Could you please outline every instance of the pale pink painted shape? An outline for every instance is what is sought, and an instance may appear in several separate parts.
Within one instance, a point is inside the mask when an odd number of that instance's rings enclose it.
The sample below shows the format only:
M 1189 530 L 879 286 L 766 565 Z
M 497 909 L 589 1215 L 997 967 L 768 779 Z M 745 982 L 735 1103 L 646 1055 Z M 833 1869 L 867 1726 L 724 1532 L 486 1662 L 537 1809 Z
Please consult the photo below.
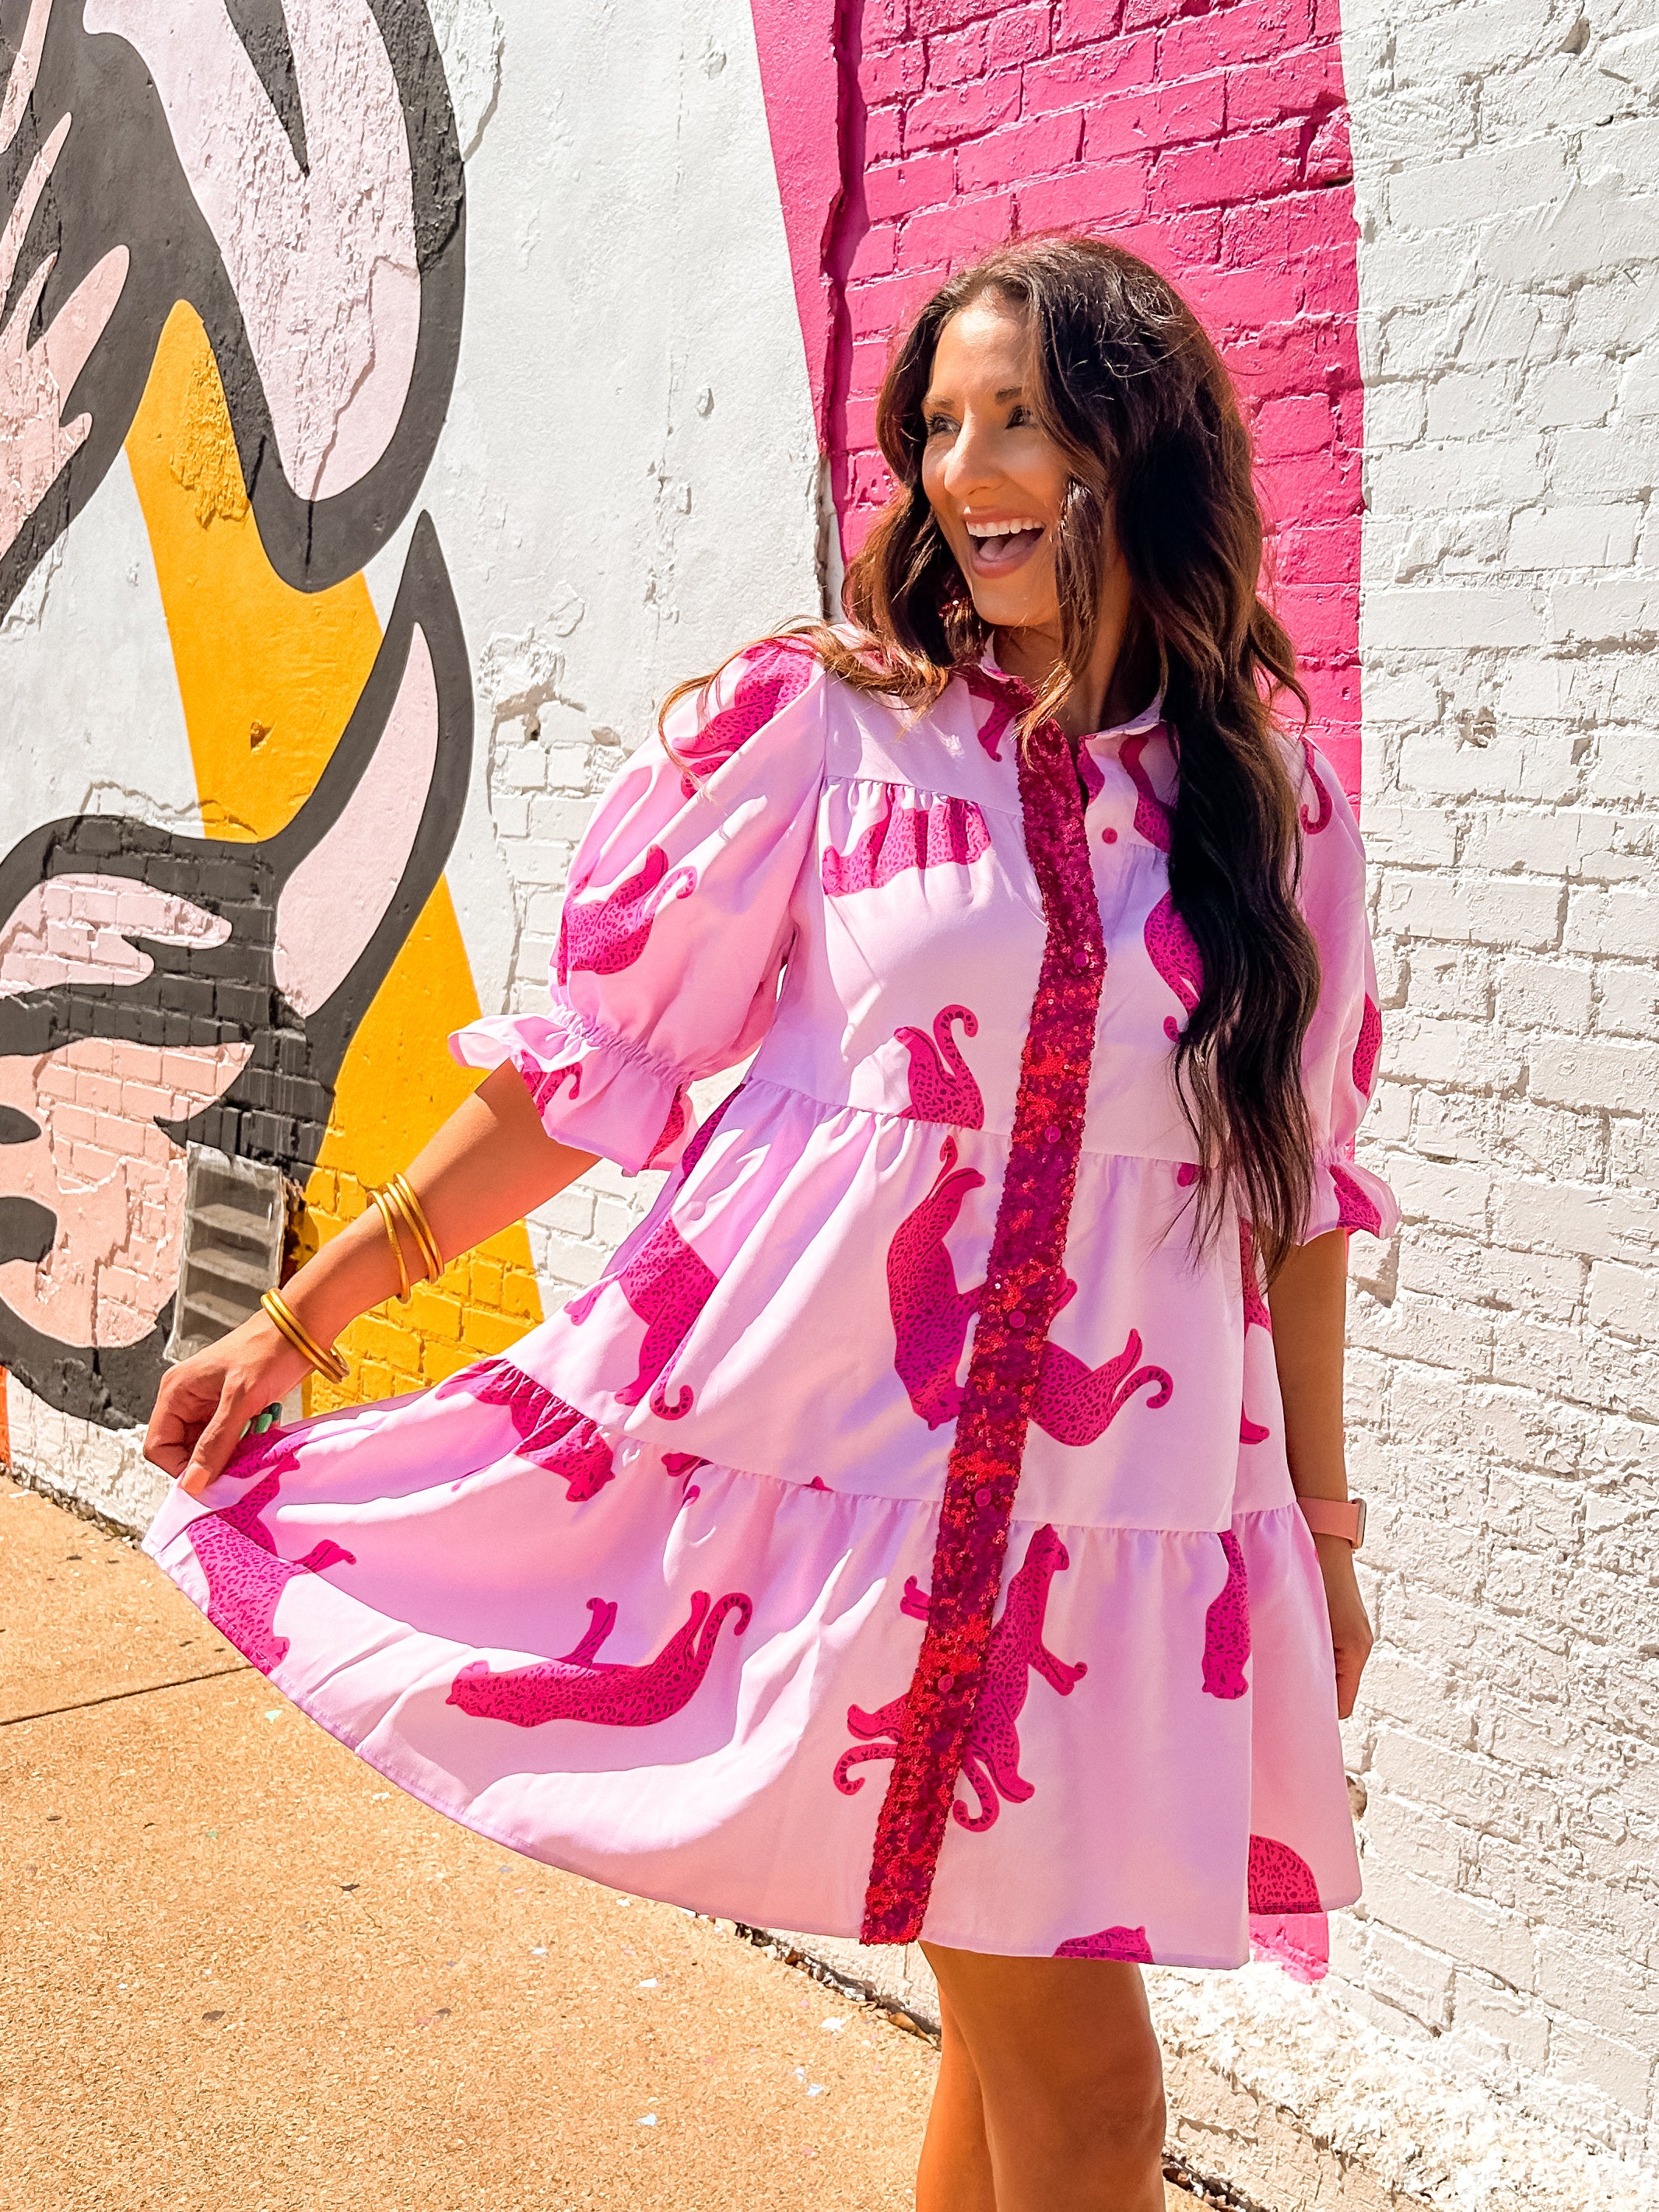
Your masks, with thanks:
M 417 837 L 438 757 L 440 730 L 436 679 L 427 637 L 416 624 L 387 724 L 358 783 L 335 822 L 295 868 L 278 896 L 272 964 L 278 988 L 302 1018 L 318 1011 L 349 976 L 392 907 Z
M 320 1540 L 301 1560 L 285 1561 L 276 1556 L 274 1540 L 260 1516 L 276 1498 L 282 1477 L 297 1464 L 291 1451 L 284 1450 L 268 1473 L 234 1504 L 189 1522 L 185 1534 L 200 1564 L 209 1589 L 204 1609 L 209 1621 L 259 1671 L 269 1675 L 287 1655 L 290 1641 L 274 1632 L 275 1613 L 284 1588 L 299 1576 L 319 1573 L 331 1565 L 355 1563 L 354 1556 L 331 1540 Z M 232 1461 L 222 1479 L 234 1478 L 250 1471 Z M 270 1432 L 258 1442 L 269 1445 Z
M 902 1221 L 890 1245 L 886 1266 L 890 1306 L 896 1337 L 895 1365 L 915 1412 L 933 1430 L 957 1419 L 963 1392 L 957 1379 L 969 1321 L 977 1309 L 984 1285 L 960 1291 L 945 1239 L 969 1193 L 986 1181 L 977 1170 L 956 1167 L 957 1146 L 954 1138 L 946 1139 L 940 1151 L 941 1170 L 926 1199 Z
M 1184 920 L 1176 908 L 1172 894 L 1166 892 L 1152 908 L 1143 932 L 1146 951 L 1158 975 L 1180 1001 L 1188 1015 L 1197 1005 L 1202 988 L 1202 963 L 1199 950 Z M 1173 1017 L 1165 1018 L 1164 1032 L 1172 1042 L 1180 1036 L 1182 1024 Z
M 742 1636 L 752 1616 L 752 1601 L 742 1593 L 729 1593 L 712 1604 L 708 1592 L 694 1592 L 688 1620 L 651 1662 L 635 1665 L 599 1661 L 595 1656 L 614 1628 L 617 1612 L 616 1601 L 590 1598 L 591 1626 L 571 1653 L 558 1658 L 494 1673 L 484 1660 L 464 1667 L 454 1679 L 447 1701 L 470 1715 L 531 1729 L 559 1718 L 613 1727 L 655 1726 L 682 1711 L 700 1687 L 708 1671 L 722 1623 L 733 1612 L 738 1616 L 733 1636 Z
M 1020 1747 L 1017 1724 L 1029 1692 L 1029 1677 L 1034 1671 L 1064 1697 L 1087 1672 L 1086 1662 L 1064 1662 L 1048 1650 L 1043 1640 L 1044 1619 L 1052 1577 L 1070 1565 L 1067 1550 L 1052 1526 L 1034 1532 L 1022 1566 L 1010 1580 L 1001 1617 L 993 1630 L 969 1746 L 963 1754 L 962 1772 L 978 1798 L 978 1812 L 971 1814 L 960 1800 L 953 1803 L 952 1816 L 961 1826 L 981 1833 L 996 1822 L 1002 1802 L 1027 1802 L 1036 1791 L 1018 1771 Z M 861 1763 L 895 1757 L 908 1702 L 908 1692 L 873 1714 L 849 1707 L 847 1726 L 861 1741 L 843 1753 L 834 1770 L 835 1785 L 845 1794 L 855 1794 L 864 1781 L 851 1771 Z M 901 1608 L 908 1617 L 927 1619 L 927 1600 L 912 1577 L 907 1584 Z
M 947 796 L 915 806 L 899 804 L 896 787 L 885 787 L 881 816 L 862 833 L 850 854 L 826 848 L 820 862 L 822 883 L 826 896 L 842 897 L 886 885 L 908 869 L 920 871 L 947 865 L 969 866 L 990 849 L 990 835 L 981 811 L 974 802 Z
M 5 153 L 16 134 L 37 80 L 52 0 L 33 0 L 0 101 L 0 154 Z M 0 295 L 7 289 L 0 283 Z
M 9 550 L 64 467 L 85 442 L 94 424 L 89 412 L 63 421 L 64 403 L 113 316 L 129 272 L 130 253 L 125 244 L 108 250 L 79 283 L 41 336 L 31 344 L 29 333 L 40 298 L 58 258 L 55 252 L 45 256 L 24 283 L 0 332 L 0 556 Z M 0 301 L 10 290 L 27 231 L 73 124 L 71 117 L 64 115 L 34 157 L 0 234 Z
M 0 1296 L 19 1318 L 52 1340 L 78 1349 L 130 1346 L 147 1337 L 177 1285 L 185 1175 L 184 1152 L 156 1123 L 187 1121 L 228 1090 L 250 1058 L 252 1045 L 240 1042 L 205 1048 L 160 1049 L 128 1040 L 88 1038 L 50 1051 L 0 1057 L 0 1103 L 33 1120 L 40 1134 L 0 1146 L 0 1195 L 31 1199 L 57 1217 L 52 1247 L 39 1262 L 17 1258 L 0 1263 Z
M 142 58 L 156 87 L 185 177 L 223 258 L 266 397 L 283 473 L 301 500 L 332 497 L 365 478 L 390 447 L 410 390 L 419 334 L 421 295 L 409 135 L 394 73 L 369 0 L 284 0 L 283 9 L 305 118 L 308 167 L 303 172 L 222 0 L 85 0 L 85 30 L 122 37 Z
M 1054 1954 L 1057 1958 L 1073 1958 L 1151 1965 L 1155 1963 L 1144 1926 L 1114 1925 L 1088 1936 L 1069 1939 L 1058 1946 Z
M 1206 1610 L 1201 1671 L 1204 1692 L 1220 1699 L 1232 1700 L 1245 1695 L 1249 1686 L 1243 1670 L 1251 1651 L 1247 1572 L 1242 1551 L 1236 1535 L 1231 1530 L 1218 1532 L 1218 1538 L 1228 1568 L 1223 1588 Z
M 953 1024 L 960 1023 L 969 1038 L 977 1035 L 978 1018 L 964 1006 L 948 1006 L 933 1017 L 932 1036 L 914 1027 L 903 1027 L 895 1032 L 895 1041 L 904 1046 L 909 1056 L 909 1102 L 899 1117 L 977 1128 L 984 1125 L 984 1106 L 979 1086 L 953 1036 Z
M 155 962 L 137 939 L 208 950 L 228 941 L 232 924 L 187 899 L 134 878 L 81 872 L 58 873 L 31 886 L 9 916 L 0 921 L 0 999 L 73 983 L 131 985 L 149 975 Z
M 687 898 L 696 887 L 695 870 L 670 872 L 665 851 L 654 844 L 648 847 L 639 869 L 597 901 L 584 901 L 578 896 L 586 884 L 571 884 L 563 904 L 556 954 L 557 981 L 564 985 L 573 969 L 611 975 L 635 963 L 644 951 L 657 911 L 672 899 Z M 666 878 L 671 887 L 660 898 L 653 897 Z
M 1136 787 L 1137 798 L 1133 825 L 1136 832 L 1158 849 L 1168 854 L 1172 843 L 1172 818 L 1170 811 L 1161 800 L 1142 762 L 1142 756 L 1152 738 L 1162 732 L 1149 732 L 1125 739 L 1119 754 L 1124 768 Z
M 1352 1059 L 1352 1070 L 1355 1087 L 1362 1097 L 1369 1100 L 1372 1091 L 1382 1037 L 1382 1024 L 1379 1007 L 1368 994 L 1364 999 L 1361 1025 Z

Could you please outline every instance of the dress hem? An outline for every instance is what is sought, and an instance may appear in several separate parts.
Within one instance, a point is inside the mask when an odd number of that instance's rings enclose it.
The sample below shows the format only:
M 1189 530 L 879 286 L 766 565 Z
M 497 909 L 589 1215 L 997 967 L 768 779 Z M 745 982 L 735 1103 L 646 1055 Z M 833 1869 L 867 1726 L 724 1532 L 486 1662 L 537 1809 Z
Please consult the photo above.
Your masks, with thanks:
M 669 1893 L 670 1885 L 651 1889 L 624 1889 L 562 1859 L 531 1848 L 484 1818 L 464 1814 L 439 1793 L 400 1770 L 397 1762 L 363 1748 L 363 1740 L 337 1723 L 313 1699 L 284 1687 L 279 1669 L 267 1673 L 241 1653 L 250 1669 L 276 1689 L 299 1711 L 378 1775 L 434 1813 L 497 1847 L 507 1849 L 532 1862 L 621 1894 L 684 1911 L 703 1918 L 769 1930 L 781 1916 L 715 1903 L 697 1903 L 688 1895 Z M 1047 1958 L 1056 1954 L 1047 1949 L 990 1949 L 925 1928 L 919 1941 L 990 1956 Z M 805 1926 L 800 1914 L 793 1912 L 787 1932 L 832 1941 L 864 1942 L 857 1924 Z M 1233 1972 L 1250 1962 L 1248 1948 L 1243 1957 L 1228 1960 L 1162 1955 L 1149 1963 L 1193 1971 Z M 186 1597 L 191 1595 L 170 1566 L 146 1541 L 143 1549 Z M 1340 1910 L 1358 1900 L 1358 1888 L 1352 1897 L 1337 1898 L 1322 1909 Z M 866 1948 L 891 1949 L 902 1945 L 866 1943 Z

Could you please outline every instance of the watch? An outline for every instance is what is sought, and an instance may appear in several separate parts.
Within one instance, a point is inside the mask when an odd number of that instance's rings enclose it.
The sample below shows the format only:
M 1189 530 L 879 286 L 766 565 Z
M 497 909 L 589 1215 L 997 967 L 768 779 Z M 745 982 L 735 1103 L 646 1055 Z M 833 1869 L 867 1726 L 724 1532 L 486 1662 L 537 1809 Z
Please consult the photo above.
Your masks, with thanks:
M 1299 1496 L 1297 1501 L 1311 1533 L 1340 1538 L 1347 1541 L 1356 1552 L 1363 1543 L 1367 1516 L 1366 1503 L 1362 1498 L 1340 1500 Z

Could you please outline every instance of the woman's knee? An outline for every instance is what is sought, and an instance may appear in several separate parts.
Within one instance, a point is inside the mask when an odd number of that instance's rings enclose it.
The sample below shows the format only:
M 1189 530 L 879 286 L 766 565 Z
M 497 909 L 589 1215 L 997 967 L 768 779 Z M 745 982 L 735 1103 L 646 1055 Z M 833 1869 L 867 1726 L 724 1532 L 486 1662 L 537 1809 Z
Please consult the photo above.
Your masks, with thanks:
M 1065 2159 L 1085 2168 L 1097 2166 L 1136 2172 L 1162 2153 L 1166 2127 L 1166 2108 L 1161 2069 L 1155 2048 L 1149 2056 L 1132 2062 L 1121 2057 L 1110 2069 L 1079 2069 L 1048 2077 L 1024 2103 L 1029 2125 Z

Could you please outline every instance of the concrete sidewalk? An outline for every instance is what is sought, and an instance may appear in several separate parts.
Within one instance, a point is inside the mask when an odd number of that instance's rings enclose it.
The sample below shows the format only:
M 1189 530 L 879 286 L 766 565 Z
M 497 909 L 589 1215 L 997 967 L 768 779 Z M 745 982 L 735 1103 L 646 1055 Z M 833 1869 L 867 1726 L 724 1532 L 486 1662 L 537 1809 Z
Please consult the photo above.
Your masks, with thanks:
M 690 2212 L 898 2212 L 906 2208 L 936 2059 L 931 2047 L 705 1920 L 611 1893 L 501 1850 L 395 1791 L 289 1707 L 134 1549 L 33 1494 L 0 1480 L 0 1750 L 4 1941 L 0 1946 L 0 2207 L 21 2212 L 580 2212 L 628 2207 Z

